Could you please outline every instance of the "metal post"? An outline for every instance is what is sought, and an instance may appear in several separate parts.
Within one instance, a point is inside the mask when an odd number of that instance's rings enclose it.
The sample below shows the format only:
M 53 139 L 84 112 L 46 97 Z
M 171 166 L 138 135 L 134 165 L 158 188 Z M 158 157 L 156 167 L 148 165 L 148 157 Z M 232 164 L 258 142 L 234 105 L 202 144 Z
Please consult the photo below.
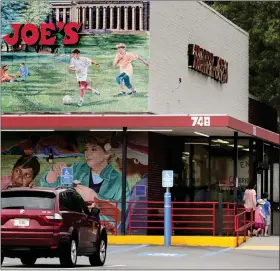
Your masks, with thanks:
M 238 202 L 237 192 L 238 186 L 238 132 L 234 132 L 234 157 L 233 155 L 234 163 L 234 195 L 234 201 L 236 204 L 237 206 Z M 237 208 L 236 209 L 237 211 Z
M 170 246 L 171 244 L 171 230 L 172 232 L 171 225 L 171 197 L 170 188 L 166 188 L 166 191 L 164 195 L 164 246 Z
M 223 203 L 222 194 L 220 191 L 218 195 L 218 201 L 219 199 L 218 204 L 218 235 L 221 236 L 223 235 Z
M 121 234 L 124 235 L 125 235 L 126 215 L 126 175 L 127 157 L 127 129 L 125 126 L 123 129 L 123 133 L 122 152 L 122 195 L 121 206 L 122 210 L 121 215 Z

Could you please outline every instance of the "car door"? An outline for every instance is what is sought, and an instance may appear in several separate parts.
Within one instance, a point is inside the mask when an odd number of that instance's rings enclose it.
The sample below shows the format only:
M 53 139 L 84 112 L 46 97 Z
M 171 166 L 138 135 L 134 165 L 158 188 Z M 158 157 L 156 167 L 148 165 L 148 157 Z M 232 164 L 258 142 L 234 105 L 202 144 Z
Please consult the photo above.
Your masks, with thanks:
M 80 224 L 80 234 L 84 241 L 83 244 L 83 248 L 89 249 L 93 246 L 92 245 L 89 239 L 89 231 L 91 228 L 88 219 L 88 215 L 89 213 L 87 208 L 85 208 L 85 204 L 82 198 L 77 192 L 73 191 L 72 194 L 72 201 L 75 206 L 76 210 L 76 214 L 78 215 L 78 221 Z
M 71 224 L 73 228 L 78 230 L 79 242 L 79 249 L 82 249 L 88 247 L 87 233 L 86 220 L 86 215 L 83 210 L 79 204 L 79 203 L 74 195 L 74 192 L 70 191 L 66 191 L 68 192 L 65 192 L 66 201 L 67 201 L 66 205 L 66 209 L 69 210 L 63 215 L 67 217 L 68 221 L 71 221 Z

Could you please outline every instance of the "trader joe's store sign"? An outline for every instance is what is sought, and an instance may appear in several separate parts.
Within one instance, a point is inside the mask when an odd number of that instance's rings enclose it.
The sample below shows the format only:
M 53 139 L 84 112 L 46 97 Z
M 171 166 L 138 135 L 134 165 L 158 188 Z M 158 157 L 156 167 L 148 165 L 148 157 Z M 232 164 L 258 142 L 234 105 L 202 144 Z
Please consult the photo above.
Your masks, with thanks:
M 228 62 L 221 58 L 217 56 L 214 56 L 213 54 L 197 45 L 193 44 L 189 44 L 188 49 L 188 54 L 189 58 L 188 63 L 188 67 L 196 71 L 214 79 L 215 80 L 221 83 L 227 83 L 228 81 Z
M 63 33 L 64 37 L 62 43 L 65 45 L 73 45 L 78 43 L 79 37 L 78 33 L 82 24 L 73 22 L 67 23 L 60 22 L 56 24 L 52 23 L 43 23 L 39 26 L 32 24 L 11 24 L 11 28 L 13 29 L 13 33 L 7 35 L 2 38 L 8 44 L 12 46 L 16 45 L 18 43 L 22 40 L 25 44 L 30 45 L 40 44 L 41 45 L 55 45 L 56 41 L 56 33 Z

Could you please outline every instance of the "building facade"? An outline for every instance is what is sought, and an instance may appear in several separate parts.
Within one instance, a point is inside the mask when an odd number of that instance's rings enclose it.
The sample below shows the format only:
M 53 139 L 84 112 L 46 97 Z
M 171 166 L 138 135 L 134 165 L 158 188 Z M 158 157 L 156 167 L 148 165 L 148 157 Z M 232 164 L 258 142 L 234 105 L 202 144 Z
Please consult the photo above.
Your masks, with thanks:
M 190 1 L 58 1 L 52 1 L 52 12 L 47 20 L 51 22 L 80 22 L 82 26 L 79 44 L 68 46 L 60 45 L 55 53 L 43 51 L 2 54 L 1 58 L 15 75 L 25 60 L 31 74 L 24 80 L 11 79 L 2 83 L 2 106 L 4 113 L 1 117 L 3 133 L 1 150 L 3 167 L 2 176 L 8 178 L 20 156 L 25 153 L 39 158 L 40 171 L 36 177 L 36 185 L 48 186 L 47 177 L 54 163 L 62 162 L 68 166 L 83 166 L 87 171 L 74 169 L 76 178 L 88 184 L 91 173 L 85 158 L 85 144 L 99 146 L 106 169 L 115 170 L 118 182 L 106 196 L 108 200 L 120 201 L 130 199 L 135 202 L 144 200 L 161 202 L 163 198 L 162 171 L 168 169 L 174 171 L 174 188 L 172 192 L 173 201 L 203 202 L 218 201 L 221 193 L 224 201 L 242 205 L 244 189 L 250 182 L 254 182 L 259 197 L 265 191 L 269 192 L 273 206 L 275 230 L 280 227 L 277 221 L 279 201 L 279 134 L 261 126 L 261 122 L 250 123 L 249 112 L 249 67 L 248 34 L 202 2 Z M 81 55 L 94 60 L 94 64 L 87 67 L 87 75 L 83 84 L 70 69 L 72 48 L 79 48 Z M 119 54 L 116 44 L 125 43 L 130 59 L 121 67 L 112 67 Z M 100 88 L 100 94 L 85 92 L 84 86 L 88 84 L 93 88 Z M 70 96 L 70 103 L 63 103 L 65 96 Z M 84 104 L 78 106 L 78 99 L 82 96 Z M 128 192 L 120 194 L 120 190 Z
M 96 0 L 88 1 L 71 1 L 65 0 L 59 1 L 52 1 L 52 13 L 49 18 L 49 22 L 78 22 L 82 24 L 82 33 L 107 32 L 138 32 L 149 31 L 150 25 L 150 1 L 94 1 Z
M 249 69 L 249 34 L 222 16 L 210 7 L 202 2 L 188 1 L 177 1 L 172 4 L 167 1 L 151 1 L 151 10 L 150 53 L 151 59 L 149 93 L 149 111 L 159 114 L 226 114 L 248 123 Z M 221 83 L 202 73 L 188 67 L 188 44 L 197 45 L 228 63 L 227 83 Z

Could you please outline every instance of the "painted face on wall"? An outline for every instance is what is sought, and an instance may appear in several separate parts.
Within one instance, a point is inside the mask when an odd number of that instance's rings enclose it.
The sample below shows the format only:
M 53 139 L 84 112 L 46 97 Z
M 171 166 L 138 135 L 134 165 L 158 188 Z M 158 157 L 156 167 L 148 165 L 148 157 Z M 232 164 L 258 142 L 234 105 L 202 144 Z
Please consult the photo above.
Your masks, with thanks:
M 75 59 L 79 59 L 80 58 L 80 54 L 74 53 L 73 52 L 72 57 Z
M 16 167 L 12 172 L 11 181 L 13 186 L 18 187 L 28 187 L 33 180 L 33 170 L 32 168 L 28 168 Z
M 105 152 L 101 146 L 93 144 L 88 143 L 85 147 L 85 158 L 89 167 L 93 168 L 98 167 L 103 164 L 108 164 L 108 162 L 110 155 L 106 153 Z
M 117 50 L 119 54 L 124 55 L 125 53 L 125 48 L 121 48 L 123 47 L 117 49 Z

